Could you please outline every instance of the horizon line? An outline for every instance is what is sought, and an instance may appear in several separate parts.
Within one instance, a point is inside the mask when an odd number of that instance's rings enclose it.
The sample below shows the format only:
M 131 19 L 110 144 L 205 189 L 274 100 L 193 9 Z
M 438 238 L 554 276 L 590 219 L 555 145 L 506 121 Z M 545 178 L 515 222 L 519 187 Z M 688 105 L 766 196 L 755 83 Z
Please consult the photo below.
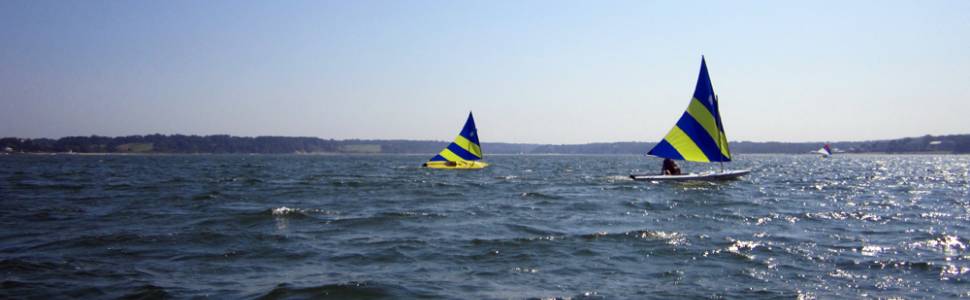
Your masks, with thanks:
M 390 138 L 347 138 L 341 139 L 312 136 L 261 135 L 250 136 L 246 135 L 216 134 L 186 134 L 176 133 L 172 134 L 152 133 L 150 134 L 139 134 L 112 136 L 92 134 L 93 135 L 69 135 L 55 138 L 47 137 L 30 137 L 0 136 L 0 139 L 12 138 L 23 139 L 44 139 L 57 140 L 67 138 L 82 137 L 86 138 L 91 137 L 117 138 L 121 137 L 158 135 L 167 136 L 178 136 L 176 135 L 205 137 L 214 136 L 225 136 L 243 138 L 275 137 L 292 138 L 314 138 L 323 140 L 346 141 L 356 140 L 369 141 L 403 141 L 426 142 L 448 142 L 447 140 Z M 937 135 L 927 134 L 920 136 L 909 136 L 893 138 L 879 139 L 857 140 L 829 141 L 769 141 L 737 140 L 729 141 L 729 143 L 741 143 L 745 142 L 754 143 L 787 143 L 791 144 L 800 143 L 853 143 L 882 141 L 929 137 L 940 137 L 970 135 L 970 133 L 962 133 L 958 134 L 945 134 Z M 621 141 L 599 142 L 573 143 L 554 143 L 522 142 L 482 141 L 483 144 L 516 144 L 539 145 L 579 145 L 602 144 L 629 143 L 658 143 L 659 141 L 655 142 L 645 141 Z

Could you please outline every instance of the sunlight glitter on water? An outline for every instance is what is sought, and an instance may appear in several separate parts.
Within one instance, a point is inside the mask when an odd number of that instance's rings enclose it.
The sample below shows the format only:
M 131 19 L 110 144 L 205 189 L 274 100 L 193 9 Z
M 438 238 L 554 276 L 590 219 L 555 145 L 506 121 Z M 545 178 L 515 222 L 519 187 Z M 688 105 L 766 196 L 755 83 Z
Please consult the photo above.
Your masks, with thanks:
M 238 298 L 310 298 L 339 294 L 351 298 L 581 298 L 594 297 L 622 299 L 651 295 L 664 298 L 953 298 L 970 296 L 966 286 L 970 271 L 968 156 L 842 155 L 823 160 L 813 156 L 739 155 L 734 166 L 756 170 L 736 182 L 682 184 L 633 182 L 627 174 L 659 162 L 640 156 L 495 156 L 489 168 L 475 172 L 433 172 L 416 167 L 424 157 L 396 156 L 196 156 L 102 156 L 96 164 L 85 157 L 4 157 L 0 177 L 0 271 L 9 274 L 0 298 L 22 297 L 45 298 L 68 294 L 99 298 L 136 297 L 160 292 L 175 298 L 211 297 Z M 683 167 L 701 171 L 708 166 L 687 164 Z

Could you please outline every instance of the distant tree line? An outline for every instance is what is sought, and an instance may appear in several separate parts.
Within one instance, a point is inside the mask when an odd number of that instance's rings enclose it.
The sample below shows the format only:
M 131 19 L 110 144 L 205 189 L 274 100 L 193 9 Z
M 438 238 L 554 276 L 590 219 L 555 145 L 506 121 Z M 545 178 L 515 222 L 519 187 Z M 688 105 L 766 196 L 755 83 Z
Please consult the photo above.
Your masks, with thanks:
M 360 140 L 356 139 L 346 140 L 323 139 L 312 137 L 287 137 L 275 136 L 243 137 L 224 135 L 211 135 L 205 136 L 176 134 L 172 135 L 153 134 L 116 137 L 94 136 L 75 136 L 56 139 L 42 138 L 33 139 L 8 137 L 0 139 L 0 151 L 6 152 L 43 153 L 65 152 L 88 153 L 258 153 L 273 154 L 296 153 L 396 153 L 433 154 L 438 152 L 448 145 L 449 141 L 381 140 Z M 490 153 L 529 153 L 539 145 L 532 144 L 487 143 L 482 146 Z
M 595 143 L 567 145 L 542 145 L 535 148 L 532 153 L 574 154 L 645 154 L 655 144 L 644 142 L 616 142 L 612 143 Z
M 0 140 L 0 146 L 24 152 L 80 152 L 84 153 L 99 152 L 107 153 L 128 152 L 173 153 L 292 153 L 301 151 L 306 152 L 334 152 L 338 144 L 337 141 L 305 137 L 237 137 L 226 135 L 211 135 L 207 136 L 185 135 L 168 135 L 154 134 L 152 135 L 137 135 L 118 137 L 91 136 L 87 137 L 66 137 L 58 139 L 48 139 L 44 138 L 34 139 L 4 138 Z
M 854 150 L 861 152 L 909 153 L 927 152 L 950 153 L 954 153 L 963 154 L 970 153 L 970 134 L 958 135 L 934 136 L 928 135 L 921 137 L 914 137 L 890 140 L 859 142 Z
M 927 135 L 922 137 L 887 140 L 854 142 L 829 142 L 831 146 L 841 152 L 852 153 L 954 153 L 959 154 L 970 153 L 970 134 L 958 135 L 935 136 Z M 616 142 L 614 143 L 596 143 L 573 145 L 541 145 L 535 148 L 532 153 L 587 154 L 644 154 L 656 144 L 647 142 Z M 807 153 L 820 149 L 826 142 L 800 142 L 796 143 L 782 142 L 764 142 L 734 141 L 729 144 L 732 153 L 786 153 L 790 154 Z
M 243 137 L 224 135 L 171 135 L 153 134 L 116 137 L 92 136 L 78 136 L 55 139 L 41 138 L 32 139 L 8 137 L 0 139 L 0 151 L 19 153 L 67 152 L 90 153 L 264 153 L 268 154 L 299 153 L 392 153 L 435 154 L 447 145 L 448 141 L 380 140 L 339 140 L 310 137 L 287 137 L 275 136 Z M 928 136 L 888 140 L 855 142 L 831 142 L 832 147 L 849 153 L 970 153 L 970 134 L 964 135 Z M 482 147 L 486 154 L 644 154 L 655 144 L 644 142 L 617 142 L 564 145 L 521 144 L 517 143 L 483 143 Z M 729 144 L 733 153 L 806 153 L 820 148 L 823 143 L 819 142 L 804 143 L 756 142 L 740 141 Z

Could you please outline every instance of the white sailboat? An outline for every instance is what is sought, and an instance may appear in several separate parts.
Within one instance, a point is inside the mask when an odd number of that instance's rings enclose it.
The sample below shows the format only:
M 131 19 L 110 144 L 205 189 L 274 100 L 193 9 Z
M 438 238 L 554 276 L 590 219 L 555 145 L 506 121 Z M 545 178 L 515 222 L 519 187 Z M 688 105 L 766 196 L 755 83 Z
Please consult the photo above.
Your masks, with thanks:
M 827 157 L 831 156 L 833 152 L 832 152 L 830 147 L 829 144 L 823 144 L 825 145 L 821 148 L 815 151 L 815 153 L 818 153 L 822 155 L 822 157 Z
M 696 162 L 721 162 L 721 170 L 707 172 L 678 175 L 634 174 L 630 175 L 631 179 L 649 181 L 686 180 L 715 180 L 734 179 L 752 172 L 748 169 L 738 170 L 723 170 L 723 162 L 731 162 L 731 155 L 718 108 L 718 100 L 713 88 L 704 58 L 703 57 L 700 72 L 694 94 L 686 111 L 666 136 L 647 153 L 657 157 Z

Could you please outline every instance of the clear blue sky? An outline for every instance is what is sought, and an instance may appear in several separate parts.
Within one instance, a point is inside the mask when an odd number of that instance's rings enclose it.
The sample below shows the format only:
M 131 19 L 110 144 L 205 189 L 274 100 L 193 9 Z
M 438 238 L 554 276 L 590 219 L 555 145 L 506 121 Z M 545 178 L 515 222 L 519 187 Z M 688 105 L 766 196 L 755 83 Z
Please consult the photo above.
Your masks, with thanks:
M 970 133 L 970 1 L 479 1 L 30 1 L 0 0 L 0 136 L 57 137 L 72 135 L 122 135 L 160 133 L 309 136 L 340 139 L 353 138 L 450 140 L 458 133 L 468 111 L 473 109 L 483 141 L 558 143 L 660 140 L 684 111 L 693 92 L 701 55 L 706 55 L 730 140 L 777 141 L 826 141 L 879 139 L 928 134 Z

